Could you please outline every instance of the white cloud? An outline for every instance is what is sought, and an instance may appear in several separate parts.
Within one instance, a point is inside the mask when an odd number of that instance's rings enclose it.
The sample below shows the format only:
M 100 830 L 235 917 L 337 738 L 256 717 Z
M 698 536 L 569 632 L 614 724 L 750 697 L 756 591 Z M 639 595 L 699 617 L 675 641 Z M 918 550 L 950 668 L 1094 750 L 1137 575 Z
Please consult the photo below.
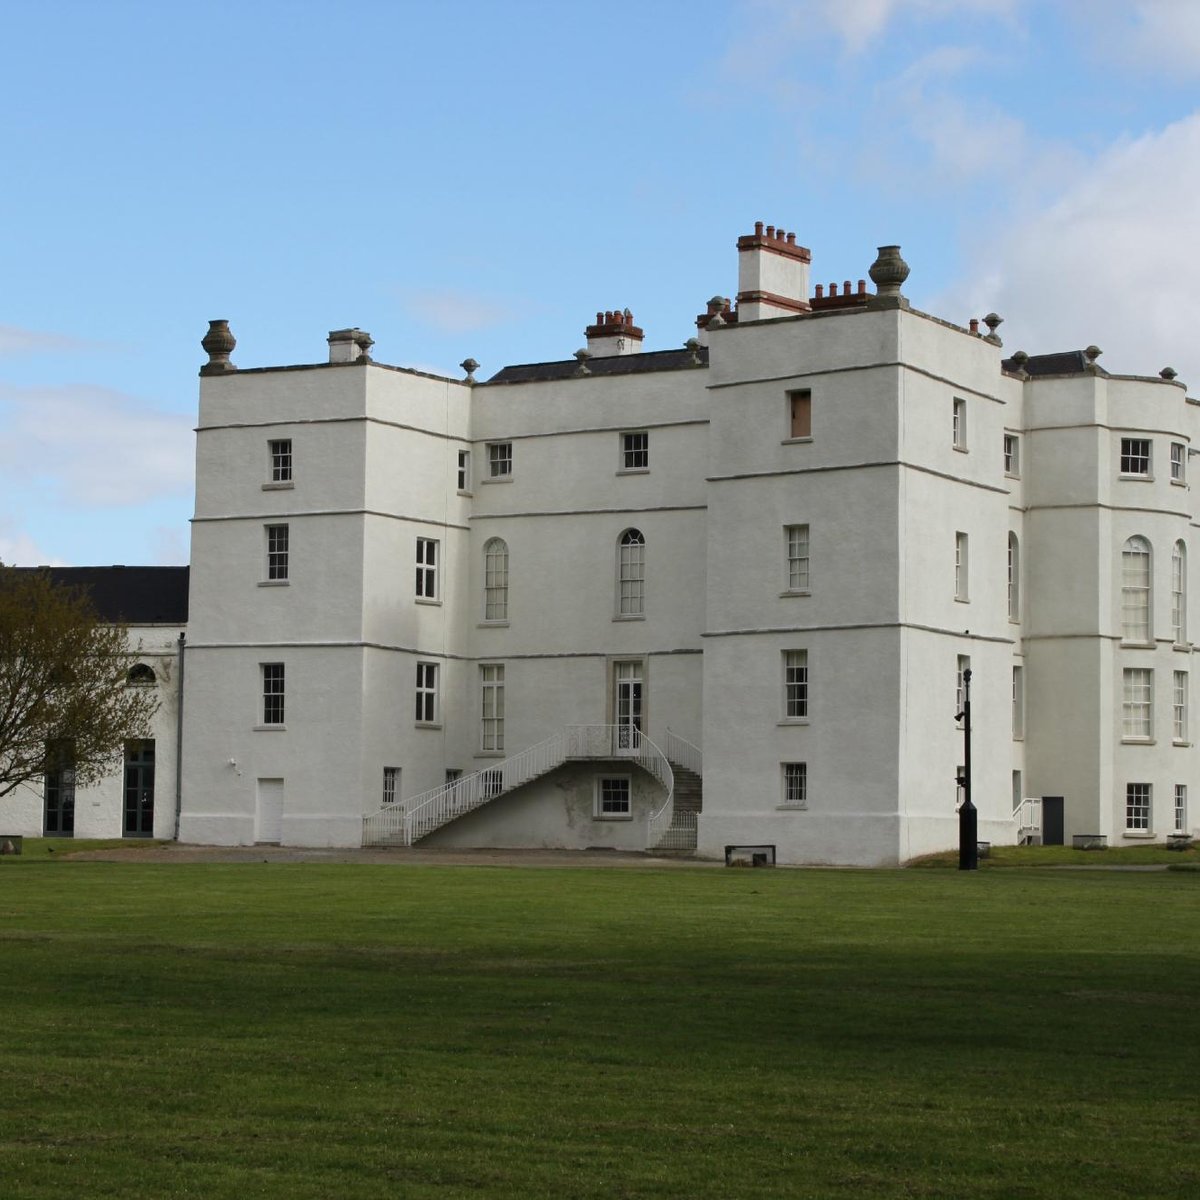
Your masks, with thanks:
M 130 395 L 95 386 L 22 387 L 0 384 L 0 470 L 6 483 L 38 484 L 49 488 L 56 498 L 70 504 L 107 507 L 139 504 L 163 496 L 188 493 L 193 478 L 193 449 L 191 421 L 185 417 L 152 409 Z
M 9 519 L 0 517 L 0 562 L 10 566 L 63 565 L 62 561 L 53 557 L 45 551 L 27 534 L 16 527 L 14 522 Z
M 948 17 L 982 15 L 990 20 L 1009 21 L 1020 7 L 1021 0 L 819 0 L 814 4 L 805 7 L 806 12 L 815 9 L 817 17 L 840 38 L 846 51 L 853 55 L 862 53 L 881 37 L 892 23 L 906 18 L 923 22 L 943 20 Z
M 1105 352 L 1101 365 L 1116 373 L 1155 374 L 1167 364 L 1200 389 L 1200 353 L 1195 340 L 1195 290 L 1187 265 L 1192 248 L 1200 243 L 1200 213 L 1193 198 L 1200 189 L 1200 112 L 1152 134 L 1116 143 L 1073 179 L 1050 206 L 1001 226 L 995 224 L 968 249 L 965 280 L 928 305 L 933 311 L 957 321 L 995 309 L 1008 320 L 1002 331 L 1007 348 L 1039 353 L 1098 344 Z
M 71 353 L 96 348 L 96 344 L 73 336 L 59 333 L 33 330 L 0 323 L 0 357 L 9 357 L 25 354 L 42 354 Z
M 1200 74 L 1200 6 L 1193 0 L 1100 0 L 1072 0 L 1067 9 L 1075 18 L 1084 35 L 1108 57 L 1157 74 L 1165 70 L 1182 75 Z

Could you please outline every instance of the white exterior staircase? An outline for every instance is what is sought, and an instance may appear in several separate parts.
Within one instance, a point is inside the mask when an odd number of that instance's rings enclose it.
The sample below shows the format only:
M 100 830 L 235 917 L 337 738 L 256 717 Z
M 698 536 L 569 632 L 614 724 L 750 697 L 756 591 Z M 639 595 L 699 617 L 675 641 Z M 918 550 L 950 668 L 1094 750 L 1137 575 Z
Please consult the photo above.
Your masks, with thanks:
M 694 849 L 696 844 L 696 814 L 699 794 L 693 807 L 690 778 L 688 805 L 677 815 L 675 808 L 675 771 L 669 758 L 636 727 L 629 725 L 584 725 L 567 727 L 507 759 L 420 794 L 387 805 L 363 818 L 362 846 L 408 846 L 454 820 L 572 760 L 605 759 L 631 760 L 654 776 L 666 789 L 666 799 L 659 809 L 648 815 L 646 849 Z M 668 732 L 667 743 L 683 774 L 699 779 L 700 751 Z
M 1013 811 L 1013 818 L 1016 825 L 1016 845 L 1041 844 L 1042 834 L 1041 799 L 1028 797 L 1022 799 Z

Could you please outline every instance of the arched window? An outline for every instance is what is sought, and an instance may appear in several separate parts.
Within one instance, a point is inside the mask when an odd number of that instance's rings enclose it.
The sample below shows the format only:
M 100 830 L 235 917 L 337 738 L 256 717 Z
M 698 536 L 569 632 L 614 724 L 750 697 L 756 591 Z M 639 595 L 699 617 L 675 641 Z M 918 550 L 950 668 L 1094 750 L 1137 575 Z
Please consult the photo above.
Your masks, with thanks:
M 618 596 L 618 614 L 622 616 L 639 616 L 644 614 L 645 590 L 645 538 L 638 529 L 628 529 L 622 533 L 619 543 Z
M 1007 581 L 1008 615 L 1010 620 L 1017 622 L 1020 618 L 1020 577 L 1019 544 L 1016 535 L 1010 531 L 1008 536 L 1007 557 Z
M 1132 536 L 1124 543 L 1122 554 L 1122 639 L 1131 642 L 1149 642 L 1151 638 L 1151 563 L 1152 553 L 1149 541 L 1142 536 Z
M 1172 556 L 1171 609 L 1173 640 L 1178 645 L 1187 644 L 1187 612 L 1186 547 L 1184 541 L 1180 540 L 1174 544 Z
M 491 538 L 484 544 L 484 621 L 506 621 L 508 617 L 508 570 L 509 558 L 507 543 L 501 538 Z
M 127 685 L 153 686 L 157 681 L 155 672 L 149 665 L 142 663 L 136 663 L 129 671 L 127 675 Z

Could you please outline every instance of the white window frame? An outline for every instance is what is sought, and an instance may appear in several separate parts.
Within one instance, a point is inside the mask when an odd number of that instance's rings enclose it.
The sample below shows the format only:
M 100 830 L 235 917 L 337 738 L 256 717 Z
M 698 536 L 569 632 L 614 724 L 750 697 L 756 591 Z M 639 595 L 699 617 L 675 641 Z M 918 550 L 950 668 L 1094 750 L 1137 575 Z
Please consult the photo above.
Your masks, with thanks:
M 628 775 L 604 775 L 595 777 L 594 784 L 594 802 L 593 819 L 599 821 L 631 821 L 633 817 L 632 777 Z M 624 798 L 622 807 L 622 793 Z
M 399 783 L 401 772 L 400 767 L 390 766 L 383 766 L 382 801 L 384 806 L 396 803 L 400 795 Z
M 459 494 L 467 495 L 471 494 L 471 480 L 470 451 L 465 449 L 457 450 L 456 485 Z
M 955 601 L 965 603 L 969 602 L 969 537 L 967 533 L 962 531 L 956 531 L 955 538 L 954 579 Z
M 1172 684 L 1173 739 L 1175 744 L 1184 745 L 1189 744 L 1189 672 L 1176 669 L 1173 673 Z
M 959 721 L 958 714 L 964 711 L 966 693 L 964 675 L 971 666 L 971 656 L 959 654 L 956 659 L 955 706 L 955 721 Z
M 1020 452 L 1020 439 L 1018 434 L 1005 432 L 1003 437 L 1004 472 L 1007 477 L 1019 478 L 1021 473 Z
M 293 482 L 293 445 L 291 437 L 268 440 L 268 482 L 263 486 L 280 488 L 291 486 Z
M 1151 740 L 1153 731 L 1153 705 L 1154 673 L 1152 668 L 1124 668 L 1122 674 L 1122 741 L 1146 742 Z
M 429 660 L 417 660 L 416 665 L 415 688 L 415 722 L 418 726 L 433 727 L 439 725 L 439 686 L 440 664 Z
M 808 524 L 784 525 L 784 534 L 786 565 L 786 581 L 785 592 L 789 594 L 805 595 L 810 594 L 810 528 Z
M 1121 554 L 1121 621 L 1122 641 L 1131 644 L 1151 644 L 1153 635 L 1152 610 L 1153 549 L 1148 539 L 1140 535 L 1133 535 L 1124 542 Z
M 1008 615 L 1009 620 L 1013 622 L 1020 622 L 1020 549 L 1019 540 L 1014 532 L 1010 531 L 1008 535 L 1007 546 L 1007 593 Z
M 1128 438 L 1122 437 L 1120 445 L 1120 454 L 1119 473 L 1122 478 L 1131 479 L 1152 479 L 1152 456 L 1153 444 L 1150 438 Z
M 807 649 L 787 649 L 782 652 L 782 718 L 784 723 L 803 723 L 809 721 L 810 707 L 809 673 L 808 654 Z
M 484 562 L 483 621 L 487 624 L 508 624 L 509 572 L 509 552 L 507 542 L 499 537 L 488 538 L 483 547 Z
M 1180 834 L 1186 834 L 1188 830 L 1187 805 L 1187 784 L 1174 784 L 1174 806 L 1173 816 L 1174 832 Z
M 1181 540 L 1176 540 L 1172 550 L 1171 617 L 1174 645 L 1187 646 L 1187 559 L 1186 544 Z
M 493 481 L 511 479 L 513 474 L 513 450 L 511 440 L 501 442 L 492 442 L 486 444 L 488 458 L 488 478 Z
M 1180 486 L 1186 484 L 1186 471 L 1187 449 L 1185 443 L 1175 442 L 1170 442 L 1170 482 Z
M 621 454 L 618 474 L 638 473 L 646 473 L 650 470 L 649 457 L 649 435 L 647 430 L 623 431 L 620 436 Z
M 618 544 L 617 601 L 617 617 L 625 619 L 643 618 L 645 614 L 645 586 L 646 540 L 644 534 L 636 528 L 628 528 L 621 533 Z
M 784 809 L 805 810 L 808 806 L 807 783 L 807 761 L 786 761 L 780 763 L 780 775 L 781 797 L 779 807 Z
M 1023 740 L 1025 733 L 1025 716 L 1024 675 L 1023 666 L 1015 664 L 1012 668 L 1012 739 L 1017 740 Z
M 415 589 L 415 597 L 418 602 L 437 603 L 440 599 L 440 542 L 436 539 L 420 536 L 416 537 Z
M 1153 802 L 1153 791 L 1152 784 L 1148 782 L 1127 782 L 1126 787 L 1126 832 L 1146 834 L 1152 830 Z
M 955 397 L 952 403 L 952 443 L 954 449 L 964 453 L 968 450 L 967 411 L 967 403 L 965 398 Z
M 264 525 L 266 544 L 266 573 L 265 582 L 279 584 L 289 582 L 290 559 L 290 535 L 289 524 L 276 524 Z
M 281 728 L 285 726 L 286 712 L 286 670 L 284 662 L 260 663 L 260 673 L 262 708 L 262 727 Z
M 504 751 L 505 697 L 505 669 L 503 664 L 497 663 L 480 664 L 481 717 L 480 732 L 480 746 L 483 753 L 500 753 Z

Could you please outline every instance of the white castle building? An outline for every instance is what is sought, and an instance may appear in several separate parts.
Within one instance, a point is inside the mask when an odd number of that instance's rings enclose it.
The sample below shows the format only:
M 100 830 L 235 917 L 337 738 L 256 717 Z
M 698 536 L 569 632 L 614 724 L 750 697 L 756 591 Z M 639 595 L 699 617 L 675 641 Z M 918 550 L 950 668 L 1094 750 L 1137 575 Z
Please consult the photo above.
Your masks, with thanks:
M 789 233 L 760 225 L 739 240 L 737 300 L 713 298 L 684 349 L 648 352 L 628 310 L 599 313 L 574 358 L 505 368 L 487 380 L 451 379 L 372 361 L 370 336 L 354 328 L 330 333 L 328 362 L 235 368 L 228 325 L 213 321 L 201 381 L 178 798 L 154 809 L 153 833 L 198 843 L 339 846 L 417 841 L 434 846 L 693 848 L 706 857 L 749 846 L 789 863 L 889 864 L 957 844 L 964 670 L 972 670 L 972 793 L 985 841 L 1103 835 L 1111 846 L 1191 830 L 1187 795 L 1198 780 L 1190 711 L 1189 546 L 1197 517 L 1188 478 L 1200 411 L 1168 368 L 1153 378 L 1109 375 L 1096 350 L 1004 358 L 994 315 L 964 327 L 913 309 L 900 291 L 908 272 L 897 247 L 882 247 L 866 283 L 809 287 L 810 253 Z M 27 798 L 27 832 L 41 832 L 43 797 Z

